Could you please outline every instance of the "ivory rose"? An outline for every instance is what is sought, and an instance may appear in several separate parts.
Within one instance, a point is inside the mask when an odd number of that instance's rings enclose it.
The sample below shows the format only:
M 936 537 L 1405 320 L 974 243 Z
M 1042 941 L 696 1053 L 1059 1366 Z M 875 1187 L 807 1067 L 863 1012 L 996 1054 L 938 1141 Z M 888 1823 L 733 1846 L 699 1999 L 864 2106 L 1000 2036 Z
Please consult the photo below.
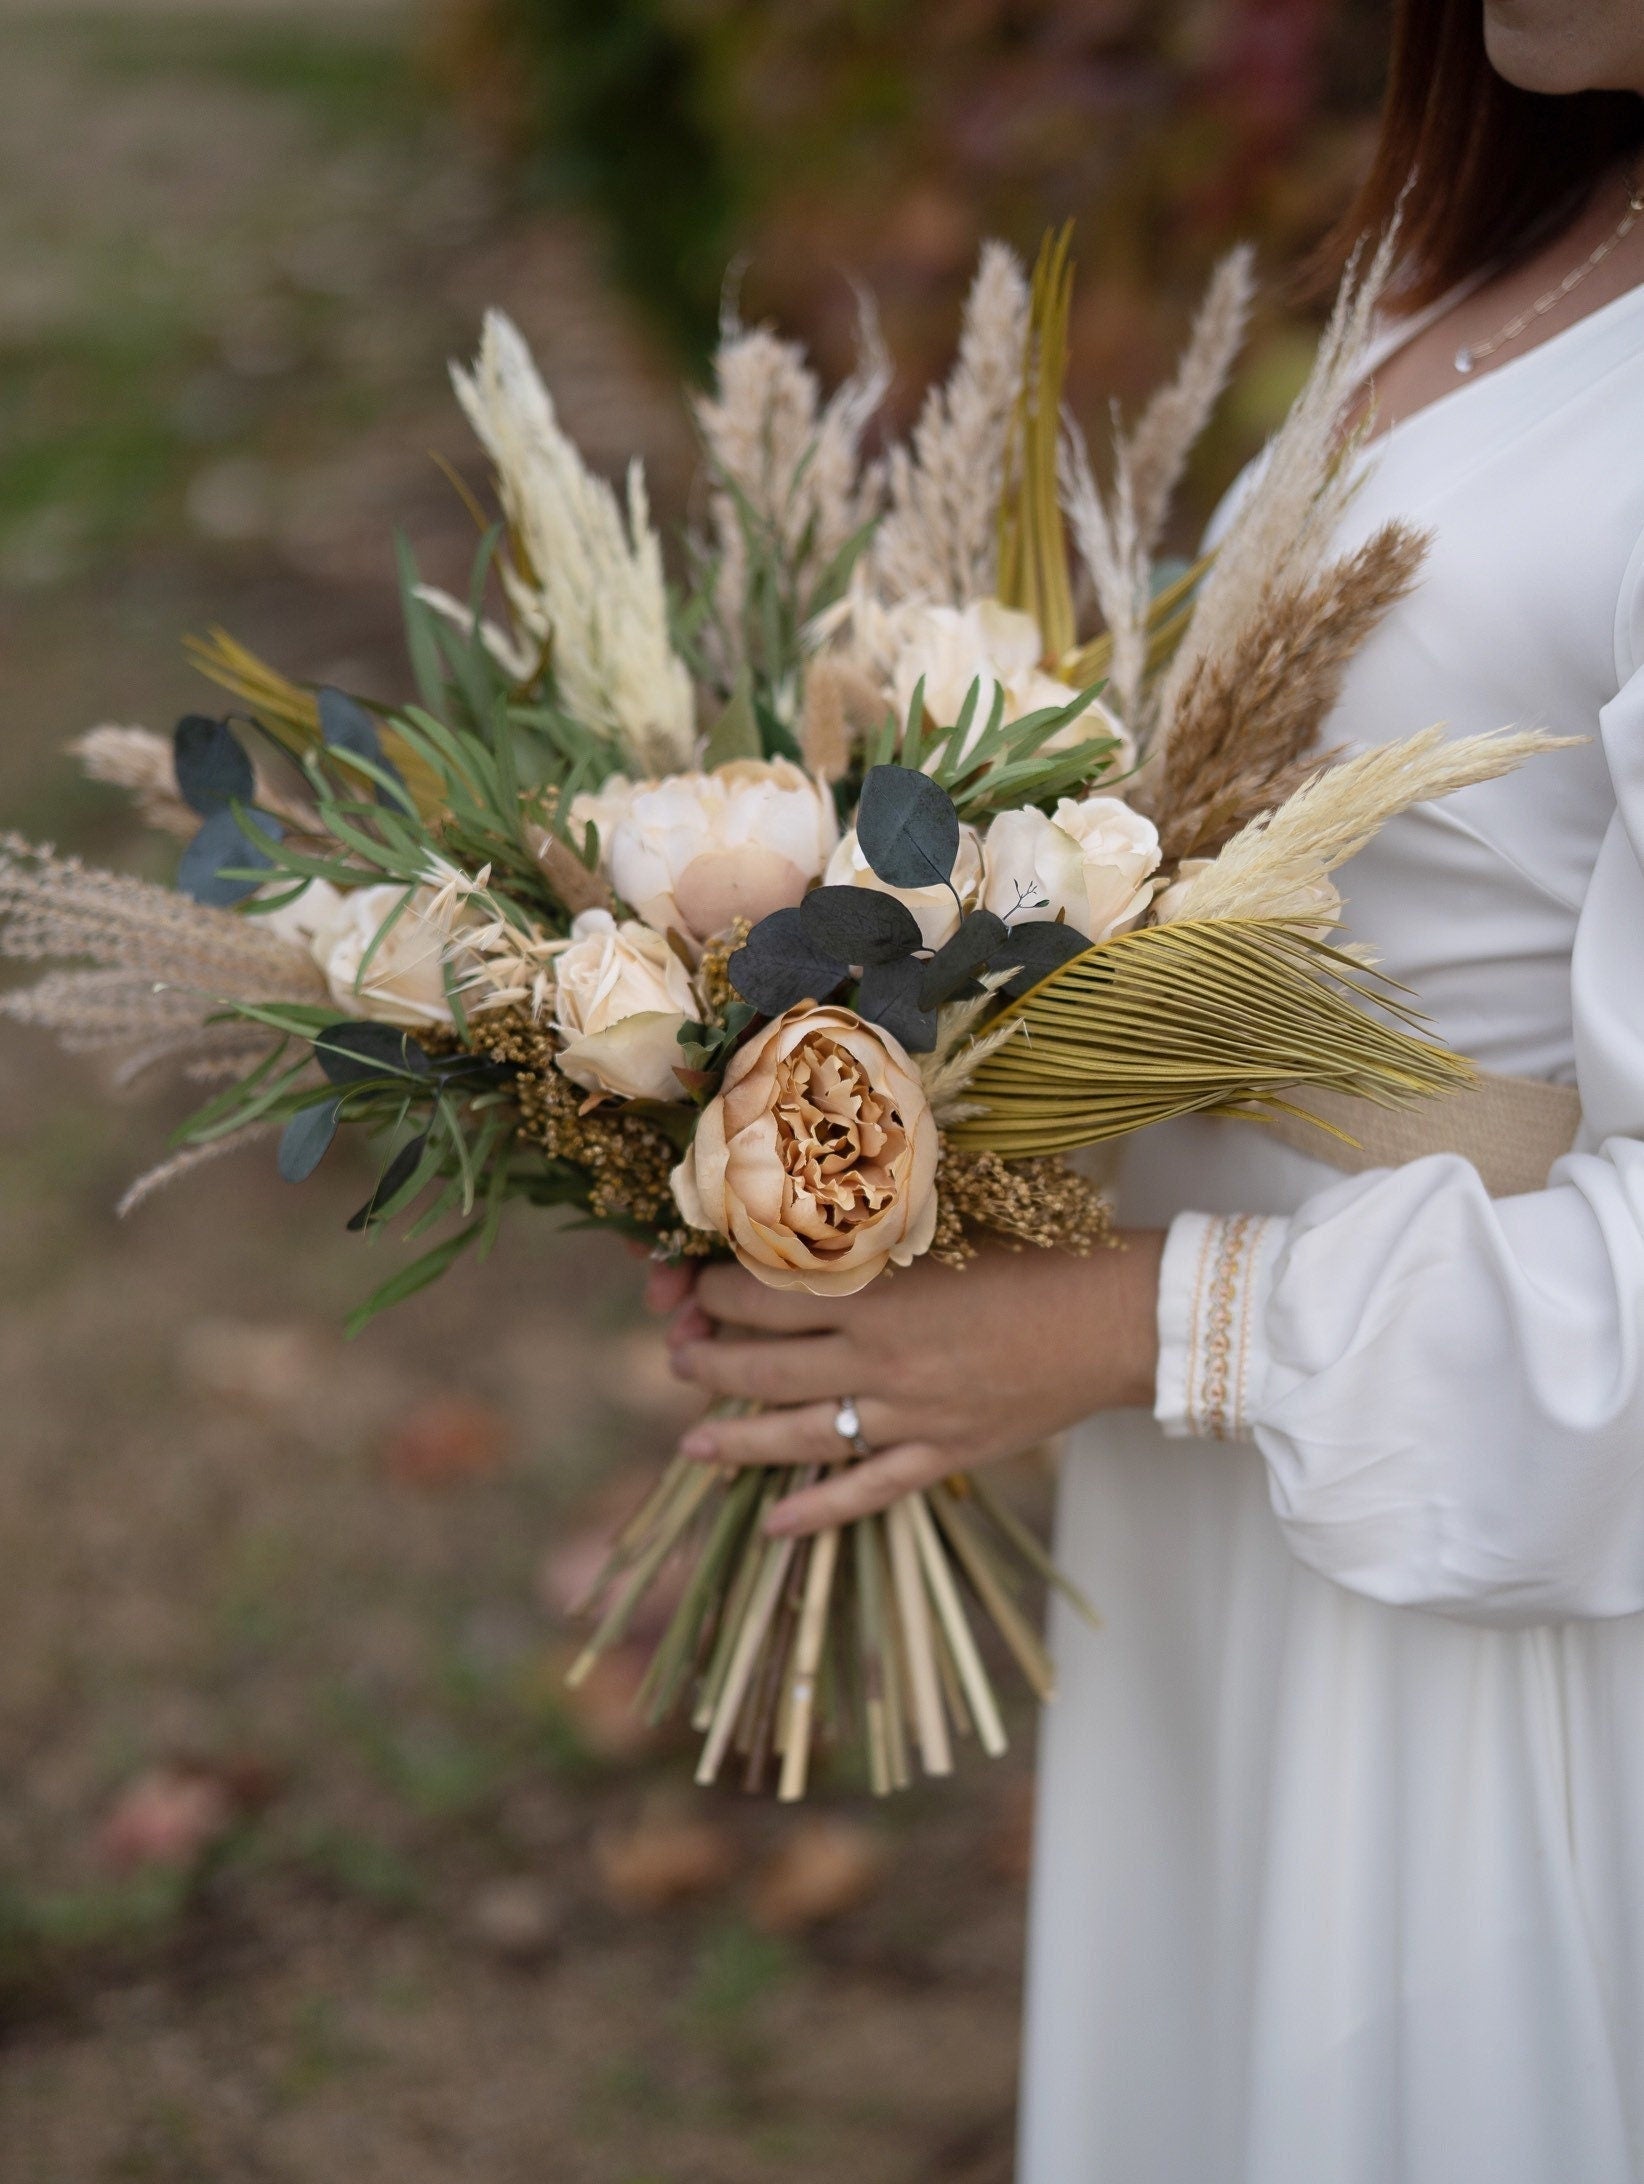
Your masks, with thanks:
M 871 609 L 868 642 L 888 676 L 898 719 L 906 719 L 917 687 L 923 679 L 925 711 L 939 727 L 957 722 L 973 682 L 980 685 L 966 748 L 985 731 L 998 692 L 1004 692 L 1003 719 L 1010 722 L 1041 709 L 1066 706 L 1077 694 L 1075 687 L 1044 671 L 1044 644 L 1034 618 L 988 598 L 958 608 L 911 602 L 887 611 Z M 1121 768 L 1131 765 L 1134 753 L 1121 723 L 1096 699 L 1074 721 L 1051 738 L 1044 748 L 1063 749 L 1093 738 L 1113 737 L 1119 746 L 1111 761 Z
M 937 1128 L 917 1071 L 895 1039 L 844 1008 L 803 1006 L 773 1021 L 734 1055 L 719 1094 L 704 1110 L 692 1145 L 672 1177 L 675 1200 L 689 1225 L 724 1236 L 745 1268 L 773 1287 L 844 1296 L 863 1288 L 889 1264 L 906 1265 L 930 1247 L 936 1225 Z
M 1003 812 L 991 822 L 983 845 L 986 874 L 983 905 L 1011 923 L 1024 918 L 1060 917 L 1094 941 L 1104 940 L 1136 923 L 1151 899 L 1150 877 L 1160 863 L 1160 843 L 1155 825 L 1116 797 L 1095 795 L 1081 800 L 1061 799 L 1051 819 L 1033 807 Z
M 414 889 L 411 899 L 366 964 L 367 951 L 407 893 L 403 887 L 392 883 L 338 893 L 335 908 L 317 925 L 310 944 L 314 958 L 327 979 L 333 1000 L 346 1013 L 411 1028 L 450 1025 L 454 1019 L 446 996 L 444 968 L 449 930 L 448 918 L 431 910 L 437 890 L 426 886 Z
M 633 1099 L 679 1101 L 683 1091 L 674 1066 L 682 1059 L 677 1032 L 696 1011 L 689 976 L 663 936 L 637 921 L 618 922 L 604 909 L 590 909 L 575 919 L 569 943 L 555 961 L 554 1027 L 565 1041 L 557 1057 L 558 1068 L 576 1084 Z
M 839 835 L 832 795 L 796 764 L 778 759 L 733 761 L 708 774 L 684 774 L 638 783 L 616 775 L 599 792 L 574 798 L 569 819 L 576 836 L 591 822 L 598 834 L 602 865 L 617 895 L 656 931 L 676 930 L 695 948 L 724 931 L 740 916 L 755 924 L 771 911 L 796 905 L 823 869 Z
M 827 865 L 823 881 L 830 886 L 858 886 L 891 895 L 911 912 L 919 926 L 924 945 L 933 950 L 941 947 L 956 932 L 961 916 L 977 906 L 984 878 L 980 838 L 974 826 L 963 825 L 950 887 L 941 885 L 907 888 L 893 888 L 875 874 L 861 851 L 854 827 L 845 834 Z

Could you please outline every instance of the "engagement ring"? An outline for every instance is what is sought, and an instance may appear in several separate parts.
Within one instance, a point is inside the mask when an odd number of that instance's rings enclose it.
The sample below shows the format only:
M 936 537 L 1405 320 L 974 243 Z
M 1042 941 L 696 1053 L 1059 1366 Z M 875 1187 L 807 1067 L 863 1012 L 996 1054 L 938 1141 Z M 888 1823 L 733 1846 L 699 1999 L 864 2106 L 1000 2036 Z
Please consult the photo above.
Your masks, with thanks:
M 863 1433 L 861 1418 L 855 1399 L 847 1397 L 838 1400 L 834 1428 L 840 1438 L 848 1444 L 858 1457 L 868 1456 L 871 1451 Z

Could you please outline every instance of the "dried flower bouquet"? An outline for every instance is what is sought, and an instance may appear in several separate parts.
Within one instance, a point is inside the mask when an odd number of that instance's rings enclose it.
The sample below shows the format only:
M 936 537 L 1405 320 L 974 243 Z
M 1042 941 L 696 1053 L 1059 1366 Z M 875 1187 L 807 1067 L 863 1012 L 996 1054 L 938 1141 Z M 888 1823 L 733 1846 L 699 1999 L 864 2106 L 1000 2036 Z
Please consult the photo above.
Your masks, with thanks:
M 1065 1154 L 1188 1110 L 1260 1115 L 1305 1085 L 1398 1104 L 1466 1079 L 1372 967 L 1333 944 L 1333 869 L 1396 810 L 1518 764 L 1537 738 L 1422 735 L 1334 763 L 1314 750 L 1349 656 L 1416 576 L 1424 542 L 1399 524 L 1334 559 L 1327 546 L 1357 474 L 1346 418 L 1389 247 L 1345 284 L 1311 375 L 1213 559 L 1181 572 L 1155 560 L 1171 493 L 1238 351 L 1251 283 L 1242 252 L 1217 272 L 1179 371 L 1114 446 L 1105 489 L 1060 401 L 1072 276 L 1066 235 L 1047 243 L 1032 280 L 1002 245 L 984 250 L 951 376 L 883 459 L 866 450 L 888 373 L 870 321 L 856 373 L 826 398 L 800 352 L 765 329 L 730 328 L 697 413 L 710 487 L 684 590 L 671 594 L 637 465 L 620 495 L 584 467 L 510 322 L 495 314 L 456 390 L 492 462 L 501 508 L 462 603 L 402 575 L 414 699 L 391 707 L 293 684 L 218 632 L 193 651 L 236 710 L 186 718 L 168 740 L 129 727 L 92 730 L 78 756 L 183 846 L 172 888 L 97 872 L 11 837 L 0 838 L 0 950 L 68 962 L 0 1003 L 77 1047 L 117 1049 L 127 1078 L 164 1062 L 221 1087 L 179 1130 L 173 1155 L 127 1196 L 267 1134 L 288 1182 L 311 1176 L 345 1124 L 379 1139 L 385 1163 L 350 1227 L 436 1236 L 359 1310 L 355 1326 L 489 1244 L 510 1201 L 565 1207 L 676 1258 L 729 1252 L 769 1284 L 845 1293 L 929 1253 L 961 1268 L 978 1235 L 1083 1252 L 1109 1243 L 1107 1206 Z M 676 1555 L 688 1573 L 648 1682 L 653 1710 L 686 1709 L 705 1737 L 700 1771 L 803 1794 L 815 1745 L 854 1724 L 876 1792 L 949 1769 L 955 1729 L 1002 1748 L 1000 1709 L 971 1622 L 978 1610 L 1041 1697 L 1052 1674 L 1022 1599 L 1023 1578 L 1058 1581 L 1038 1543 L 982 1481 L 958 1479 L 814 1541 L 768 1540 L 761 1519 L 797 1470 L 734 1475 L 676 1462 L 615 1545 L 583 1674 Z

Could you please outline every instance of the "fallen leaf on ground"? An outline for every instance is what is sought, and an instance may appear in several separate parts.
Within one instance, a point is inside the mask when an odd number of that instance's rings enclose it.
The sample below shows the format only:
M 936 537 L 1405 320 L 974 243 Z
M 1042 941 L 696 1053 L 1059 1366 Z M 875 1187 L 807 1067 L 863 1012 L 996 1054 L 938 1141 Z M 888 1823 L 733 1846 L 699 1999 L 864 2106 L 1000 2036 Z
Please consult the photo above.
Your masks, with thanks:
M 500 1411 L 478 1399 L 458 1396 L 437 1396 L 426 1399 L 402 1416 L 384 1444 L 381 1460 L 384 1471 L 398 1483 L 421 1488 L 441 1488 L 491 1476 L 500 1469 L 508 1452 L 509 1424 Z
M 755 1923 L 769 1933 L 793 1933 L 842 1915 L 868 1900 L 883 1876 L 888 1861 L 886 1845 L 877 1831 L 852 1819 L 818 1815 L 797 1821 L 755 1878 L 750 1893 L 750 1912 Z
M 735 1864 L 735 1848 L 728 1831 L 706 1817 L 667 1809 L 649 1814 L 629 1828 L 602 1830 L 592 1845 L 595 1866 L 607 1901 L 628 1912 L 654 1910 L 713 1891 L 729 1880 Z
M 150 1769 L 130 1782 L 119 1794 L 96 1834 L 96 1852 L 102 1864 L 124 1873 L 152 1867 L 183 1868 L 192 1865 L 225 1836 L 238 1820 L 267 1801 L 273 1790 L 266 1773 L 252 1765 L 215 1767 L 173 1762 Z

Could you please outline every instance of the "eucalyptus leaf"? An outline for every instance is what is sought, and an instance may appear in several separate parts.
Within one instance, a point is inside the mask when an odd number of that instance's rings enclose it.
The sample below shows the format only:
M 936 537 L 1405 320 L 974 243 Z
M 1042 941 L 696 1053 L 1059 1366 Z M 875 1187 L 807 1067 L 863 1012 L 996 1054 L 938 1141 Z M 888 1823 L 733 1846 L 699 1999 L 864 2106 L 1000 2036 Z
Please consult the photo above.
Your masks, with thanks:
M 891 1034 L 910 1052 L 929 1052 L 935 1047 L 938 1027 L 937 1011 L 921 1004 L 920 991 L 926 965 L 914 957 L 904 957 L 898 961 L 870 966 L 862 974 L 856 1004 L 857 1012 Z
M 272 868 L 272 858 L 249 837 L 246 827 L 254 827 L 274 842 L 281 841 L 284 832 L 278 821 L 263 813 L 231 804 L 211 813 L 182 854 L 175 882 L 179 890 L 205 906 L 232 907 L 264 884 L 258 874 Z
M 965 917 L 950 940 L 923 967 L 917 991 L 921 1008 L 936 1009 L 981 973 L 1010 938 L 1009 929 L 1003 920 L 991 911 L 978 910 Z
M 807 939 L 798 908 L 788 908 L 770 914 L 753 928 L 745 945 L 729 958 L 728 973 L 731 985 L 741 998 L 763 1014 L 777 1016 L 806 999 L 821 1001 L 834 992 L 848 974 L 848 963 L 819 952 Z
M 906 888 L 945 884 L 949 879 L 958 853 L 960 838 L 959 817 L 951 799 L 937 783 L 916 769 L 881 764 L 870 769 L 864 781 L 856 819 L 857 842 L 873 872 L 889 886 Z
M 328 748 L 352 755 L 383 771 L 397 784 L 404 786 L 399 771 L 384 753 L 378 724 L 370 713 L 356 700 L 338 688 L 326 685 L 316 695 L 323 742 Z M 380 784 L 376 791 L 379 803 L 395 804 Z
M 908 955 L 923 944 L 919 924 L 906 906 L 891 896 L 874 889 L 844 885 L 821 887 L 810 892 L 798 907 L 803 936 L 820 955 L 859 965 L 887 963 Z
M 380 1208 L 387 1205 L 415 1173 L 427 1149 L 430 1133 L 426 1130 L 400 1148 L 387 1165 L 370 1197 L 347 1222 L 349 1231 L 358 1232 L 369 1226 Z
M 333 1141 L 338 1127 L 339 1101 L 333 1099 L 305 1108 L 291 1118 L 283 1133 L 278 1154 L 278 1172 L 282 1180 L 293 1184 L 303 1182 L 314 1172 Z
M 427 1077 L 431 1075 L 430 1056 L 406 1032 L 392 1025 L 350 1018 L 332 1025 L 315 1035 L 314 1056 L 327 1078 L 333 1083 L 349 1085 L 384 1077 Z
M 1010 929 L 1008 943 L 996 952 L 999 965 L 1017 964 L 1016 973 L 1001 990 L 1011 998 L 1020 997 L 1061 966 L 1087 951 L 1092 945 L 1088 937 L 1067 923 L 1049 920 L 1024 920 Z
M 173 762 L 178 791 L 186 804 L 207 819 L 236 801 L 249 804 L 256 793 L 253 765 L 226 721 L 192 713 L 179 720 L 173 735 Z

